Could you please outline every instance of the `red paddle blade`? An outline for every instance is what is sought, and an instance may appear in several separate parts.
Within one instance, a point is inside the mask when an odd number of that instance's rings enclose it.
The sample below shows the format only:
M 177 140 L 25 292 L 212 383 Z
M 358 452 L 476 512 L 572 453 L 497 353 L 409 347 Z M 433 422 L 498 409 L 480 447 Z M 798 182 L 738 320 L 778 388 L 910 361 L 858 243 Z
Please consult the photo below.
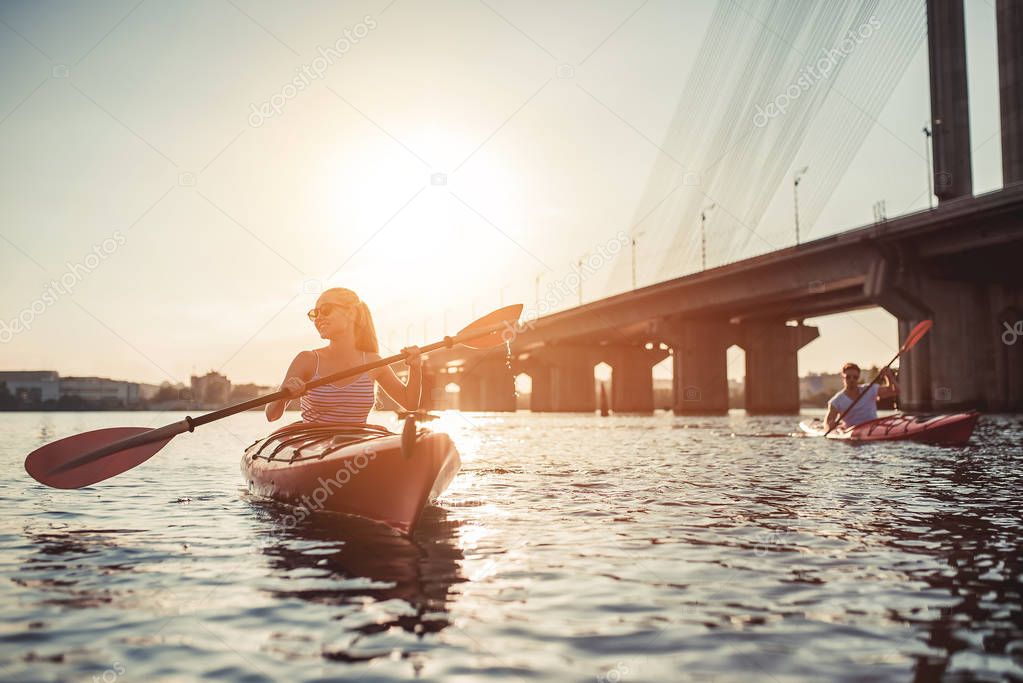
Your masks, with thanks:
M 907 336 L 906 340 L 900 350 L 900 354 L 904 353 L 913 347 L 921 338 L 927 334 L 933 325 L 933 320 L 924 320 L 917 324 Z
M 39 482 L 55 488 L 72 489 L 84 487 L 115 476 L 144 462 L 161 449 L 171 438 L 125 449 L 83 464 L 59 469 L 82 456 L 130 437 L 152 431 L 146 427 L 118 427 L 91 431 L 69 437 L 44 445 L 28 455 L 25 461 L 25 468 L 29 475 Z
M 477 349 L 492 348 L 511 340 L 517 333 L 516 326 L 523 309 L 523 304 L 515 304 L 497 309 L 471 323 L 460 331 L 457 336 L 461 336 L 474 331 L 504 324 L 500 329 L 483 336 L 461 342 L 466 347 Z

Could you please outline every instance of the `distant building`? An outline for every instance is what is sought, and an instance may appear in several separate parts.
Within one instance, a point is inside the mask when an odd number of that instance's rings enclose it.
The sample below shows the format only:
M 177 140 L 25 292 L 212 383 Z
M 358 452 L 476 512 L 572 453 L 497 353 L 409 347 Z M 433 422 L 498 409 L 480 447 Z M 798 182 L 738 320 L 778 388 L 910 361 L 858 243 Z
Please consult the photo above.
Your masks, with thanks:
M 735 379 L 728 379 L 728 405 L 730 409 L 745 409 L 745 384 L 744 379 L 739 380 Z
M 265 394 L 271 393 L 271 387 L 249 383 L 245 384 L 232 385 L 229 397 L 231 403 L 238 403 L 250 400 Z
M 174 384 L 164 381 L 157 389 L 155 393 L 151 398 L 147 399 L 152 407 L 163 410 L 175 410 L 188 409 L 191 405 L 191 389 L 180 383 Z
M 800 398 L 804 400 L 810 397 L 824 392 L 824 377 L 820 375 L 810 375 L 800 379 Z
M 140 400 L 139 384 L 131 382 L 120 381 L 97 377 L 62 377 L 59 382 L 60 386 L 60 398 L 78 398 L 88 402 L 93 402 L 98 404 L 132 406 L 138 404 Z
M 818 407 L 825 406 L 830 398 L 842 389 L 843 383 L 840 374 L 835 373 L 829 374 L 818 374 L 812 373 L 799 379 L 800 402 Z
M 161 387 L 157 385 L 142 383 L 138 383 L 139 391 L 139 396 L 142 401 L 150 401 L 154 399 L 158 393 Z
M 16 405 L 23 407 L 43 407 L 47 404 L 56 404 L 65 405 L 67 401 L 79 401 L 78 405 L 94 404 L 98 407 L 134 406 L 140 403 L 140 384 L 97 377 L 61 377 L 57 371 L 1 371 L 0 382 L 6 385 L 7 391 L 13 398 Z
M 39 403 L 46 401 L 57 401 L 60 396 L 60 377 L 56 371 L 0 371 L 0 381 L 6 385 L 8 391 L 18 402 L 30 404 Z
M 673 380 L 669 378 L 659 378 L 655 377 L 653 380 L 654 400 L 654 408 L 670 410 L 674 404 L 674 395 Z
M 166 382 L 159 385 L 122 381 L 99 377 L 60 376 L 58 371 L 0 371 L 0 410 L 93 410 L 140 409 L 148 408 L 161 410 L 184 409 L 205 406 L 222 406 L 230 402 L 242 402 L 273 392 L 271 387 L 254 384 L 233 385 L 227 377 L 213 370 L 202 376 L 191 376 L 191 386 Z
M 203 405 L 218 405 L 226 403 L 231 393 L 231 382 L 227 377 L 212 370 L 203 376 L 191 376 L 191 391 L 193 400 Z

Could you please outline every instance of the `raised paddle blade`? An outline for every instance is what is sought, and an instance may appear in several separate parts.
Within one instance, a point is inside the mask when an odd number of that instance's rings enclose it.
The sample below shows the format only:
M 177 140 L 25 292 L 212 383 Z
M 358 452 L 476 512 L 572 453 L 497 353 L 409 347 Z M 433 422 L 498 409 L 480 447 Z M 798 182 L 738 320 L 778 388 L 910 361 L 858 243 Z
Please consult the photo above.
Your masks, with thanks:
M 913 347 L 921 338 L 927 334 L 933 325 L 933 320 L 924 320 L 917 324 L 909 334 L 906 339 L 900 350 L 900 354 L 904 353 Z
M 492 348 L 510 341 L 517 333 L 516 325 L 523 310 L 523 304 L 513 304 L 495 310 L 471 323 L 459 332 L 455 337 L 461 337 L 474 331 L 497 327 L 497 329 L 484 336 L 467 339 L 461 342 L 466 347 L 478 349 Z
M 76 466 L 73 462 L 125 439 L 154 431 L 146 427 L 118 427 L 91 431 L 61 439 L 43 446 L 30 453 L 25 460 L 25 468 L 29 475 L 41 483 L 55 488 L 68 489 L 81 488 L 115 476 L 144 462 L 161 449 L 173 436 L 149 443 L 127 448 Z

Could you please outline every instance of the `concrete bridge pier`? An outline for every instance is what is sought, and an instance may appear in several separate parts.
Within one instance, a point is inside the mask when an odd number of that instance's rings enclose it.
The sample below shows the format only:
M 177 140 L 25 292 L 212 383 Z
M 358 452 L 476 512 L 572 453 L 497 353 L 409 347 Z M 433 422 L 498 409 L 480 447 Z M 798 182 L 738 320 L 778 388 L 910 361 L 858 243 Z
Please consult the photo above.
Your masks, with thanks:
M 999 98 L 1002 144 L 1003 186 L 1023 183 L 1023 42 L 1018 37 L 1023 34 L 1023 5 L 1015 0 L 997 0 L 997 40 L 1000 94 Z
M 746 370 L 745 397 L 746 411 L 751 414 L 797 414 L 800 408 L 798 366 L 797 359 L 798 351 L 819 336 L 819 328 L 802 325 L 792 326 L 783 322 L 743 323 L 743 345 L 746 352 Z
M 458 402 L 459 410 L 466 411 L 497 412 L 512 412 L 516 410 L 516 399 L 513 373 L 508 364 L 503 352 L 499 357 L 469 360 L 456 377 L 460 388 Z
M 1023 410 L 1023 337 L 1016 334 L 1023 326 L 1023 287 L 1004 283 L 939 279 L 924 273 L 919 266 L 906 266 L 890 276 L 880 278 L 875 297 L 879 304 L 899 319 L 900 344 L 922 319 L 931 319 L 935 322 L 929 334 L 899 361 L 900 409 L 910 412 L 944 412 L 974 408 L 994 412 Z M 883 263 L 877 270 L 888 270 Z
M 529 360 L 519 363 L 520 370 L 529 375 L 532 383 L 529 408 L 531 412 L 554 412 L 551 391 L 552 380 L 551 375 L 552 371 L 551 367 L 538 361 L 531 355 Z
M 1023 412 L 1023 335 L 1017 334 L 1023 327 L 1023 291 L 1017 290 L 1014 294 L 1007 292 L 1000 292 L 997 297 L 994 320 L 1000 344 L 995 345 L 996 350 L 992 357 L 991 362 L 994 379 L 988 390 L 987 406 L 989 410 L 999 412 Z
M 727 349 L 737 341 L 737 327 L 724 320 L 693 320 L 677 319 L 663 322 L 658 329 L 658 336 L 673 349 L 673 412 L 677 415 L 703 415 L 726 414 L 728 410 Z
M 604 362 L 612 367 L 612 382 L 611 409 L 616 413 L 652 413 L 654 409 L 653 384 L 652 370 L 653 366 L 665 359 L 669 354 L 667 350 L 656 348 L 648 350 L 642 346 L 620 346 L 602 346 Z
M 530 351 L 529 356 L 522 364 L 522 369 L 532 378 L 532 389 L 530 409 L 534 412 L 592 412 L 596 409 L 594 367 L 601 359 L 601 347 L 584 345 L 552 345 Z
M 966 61 L 965 28 L 963 0 L 927 0 L 927 16 L 934 192 L 941 202 L 972 195 L 972 168 Z
M 992 412 L 1023 411 L 1023 338 L 1016 336 L 1017 322 L 1023 319 L 1023 290 L 1012 291 L 1005 286 L 931 280 L 927 286 L 927 293 L 920 296 L 929 310 L 928 315 L 899 320 L 900 344 L 911 330 L 924 316 L 934 320 L 932 332 L 900 360 L 900 408 L 909 412 L 953 411 L 973 408 Z
M 444 392 L 443 379 L 444 375 L 440 375 L 433 369 L 424 363 L 423 368 L 421 398 L 419 408 L 425 410 L 433 410 L 438 406 L 443 404 L 443 396 L 440 392 Z

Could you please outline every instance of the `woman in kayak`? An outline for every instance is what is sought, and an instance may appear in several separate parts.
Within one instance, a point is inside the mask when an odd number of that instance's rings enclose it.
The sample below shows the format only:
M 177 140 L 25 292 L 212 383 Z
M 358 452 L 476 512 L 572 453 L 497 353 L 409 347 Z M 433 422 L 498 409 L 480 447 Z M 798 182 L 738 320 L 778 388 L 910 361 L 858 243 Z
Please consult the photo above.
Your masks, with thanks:
M 896 396 L 899 390 L 894 375 L 889 366 L 880 371 L 882 384 L 872 384 L 868 387 L 858 385 L 861 373 L 859 366 L 850 362 L 842 366 L 843 389 L 828 401 L 828 411 L 825 421 L 829 429 L 835 426 L 840 416 L 855 403 L 854 407 L 845 416 L 842 421 L 845 426 L 851 427 L 877 418 L 877 410 L 876 405 L 878 400 Z M 862 399 L 856 400 L 863 393 Z
M 375 384 L 379 385 L 392 398 L 408 410 L 416 410 L 419 405 L 422 382 L 422 362 L 417 346 L 403 349 L 410 354 L 405 360 L 409 368 L 408 382 L 402 382 L 390 367 L 382 367 L 342 381 L 341 385 L 329 384 L 306 390 L 306 384 L 323 376 L 380 359 L 379 348 L 374 325 L 367 305 L 352 291 L 344 288 L 331 288 L 322 293 L 308 316 L 315 325 L 320 337 L 328 341 L 328 345 L 322 348 L 298 353 L 290 365 L 281 386 L 292 398 L 267 404 L 265 411 L 268 421 L 275 421 L 281 417 L 292 399 L 300 397 L 302 421 L 321 423 L 364 423 L 375 402 Z

